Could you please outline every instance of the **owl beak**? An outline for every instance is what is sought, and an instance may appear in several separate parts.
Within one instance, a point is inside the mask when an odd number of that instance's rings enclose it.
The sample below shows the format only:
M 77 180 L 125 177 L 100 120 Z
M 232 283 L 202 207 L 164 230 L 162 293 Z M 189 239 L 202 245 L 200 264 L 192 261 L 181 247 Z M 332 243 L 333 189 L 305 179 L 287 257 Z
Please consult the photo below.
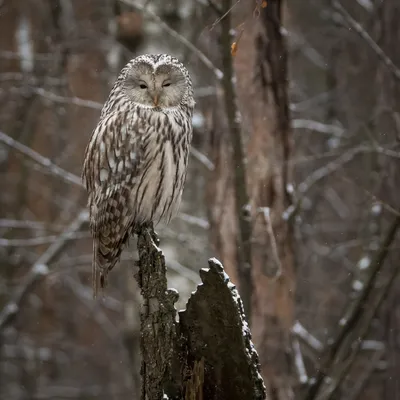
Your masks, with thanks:
M 158 107 L 156 106 L 158 106 L 159 96 L 158 94 L 155 94 L 153 100 L 154 106 Z

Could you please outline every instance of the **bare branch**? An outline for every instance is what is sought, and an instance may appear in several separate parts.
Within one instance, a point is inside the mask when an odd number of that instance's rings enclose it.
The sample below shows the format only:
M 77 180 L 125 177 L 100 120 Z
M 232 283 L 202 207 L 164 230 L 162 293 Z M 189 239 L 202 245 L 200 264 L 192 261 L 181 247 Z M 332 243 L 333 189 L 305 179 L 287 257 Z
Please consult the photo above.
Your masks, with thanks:
M 81 179 L 77 176 L 61 168 L 55 164 L 49 159 L 41 155 L 28 147 L 17 141 L 12 138 L 0 130 L 0 142 L 5 144 L 10 147 L 15 149 L 21 153 L 27 156 L 34 161 L 44 167 L 51 172 L 51 173 L 60 177 L 67 182 L 72 183 L 81 187 L 84 187 Z
M 378 45 L 365 30 L 347 11 L 337 0 L 333 0 L 332 3 L 333 7 L 336 11 L 340 13 L 350 27 L 363 38 L 370 47 L 381 60 L 387 68 L 397 80 L 400 80 L 400 70 Z
M 344 133 L 344 129 L 338 126 L 325 124 L 317 121 L 312 120 L 300 119 L 292 119 L 292 129 L 306 129 L 326 134 L 334 135 L 335 136 L 342 137 Z
M 341 349 L 338 352 L 334 363 L 329 374 L 330 380 L 326 390 L 324 392 L 324 396 L 322 400 L 329 400 L 335 397 L 338 390 L 341 386 L 354 362 L 358 353 L 362 348 L 363 340 L 367 334 L 372 321 L 378 309 L 388 295 L 392 286 L 399 274 L 400 268 L 392 268 L 390 272 L 381 285 L 373 291 L 371 290 L 363 308 L 363 313 L 358 310 L 359 314 L 359 321 L 355 322 L 355 326 L 349 330 L 349 334 Z M 372 367 L 377 366 L 379 359 L 376 360 Z
M 197 56 L 207 68 L 211 70 L 217 79 L 217 80 L 221 80 L 223 76 L 222 71 L 216 67 L 214 65 L 209 58 L 194 45 L 167 24 L 157 15 L 147 7 L 137 3 L 132 0 L 118 0 L 121 2 L 132 7 L 136 8 L 155 21 L 159 26 L 162 29 L 185 46 Z
M 194 283 L 197 284 L 199 283 L 199 276 L 193 271 L 187 267 L 183 265 L 176 260 L 169 260 L 167 263 L 167 267 L 169 268 L 181 276 L 184 277 Z
M 354 400 L 358 399 L 360 394 L 370 377 L 376 367 L 377 364 L 381 359 L 384 354 L 384 348 L 375 350 L 371 358 L 368 363 L 365 364 L 362 372 L 358 375 L 357 380 L 350 392 L 346 394 L 346 400 Z
M 214 12 L 218 15 L 222 15 L 222 11 L 219 5 L 218 5 L 213 1 L 215 0 L 207 0 L 208 5 L 212 8 L 213 8 Z
M 286 29 L 282 27 L 282 34 L 289 38 L 290 42 L 291 40 L 295 46 L 299 48 L 302 53 L 315 65 L 320 68 L 324 70 L 328 70 L 328 65 L 326 61 L 322 55 L 309 43 L 307 41 L 299 32 L 295 32 L 297 33 L 287 31 Z
M 205 155 L 192 146 L 191 149 L 191 154 L 201 163 L 210 171 L 212 171 L 216 168 L 215 167 L 212 161 Z
M 373 1 L 371 0 L 356 0 L 359 5 L 363 7 L 363 8 L 369 12 L 373 11 L 374 7 Z
M 400 268 L 393 268 L 385 282 L 379 288 L 374 294 L 375 281 L 381 270 L 392 243 L 400 226 L 400 216 L 396 216 L 386 235 L 369 268 L 370 273 L 363 289 L 360 293 L 358 298 L 346 312 L 339 322 L 340 329 L 335 339 L 326 349 L 317 373 L 304 398 L 306 400 L 315 400 L 320 393 L 326 377 L 331 377 L 336 374 L 334 370 L 337 365 L 339 370 L 335 379 L 329 388 L 326 399 L 330 398 L 339 386 L 351 365 L 360 347 L 362 340 L 365 336 L 373 317 L 384 298 L 388 294 L 390 286 L 395 280 Z M 339 363 L 340 360 L 346 360 L 344 366 Z
M 304 194 L 310 190 L 314 185 L 327 176 L 331 174 L 336 171 L 344 165 L 353 160 L 355 156 L 364 151 L 364 147 L 357 147 L 349 150 L 336 159 L 328 163 L 324 166 L 314 171 L 298 186 L 300 194 Z
M 279 277 L 282 273 L 282 267 L 279 255 L 275 237 L 273 230 L 272 223 L 270 215 L 270 207 L 262 207 L 258 209 L 263 215 L 269 240 L 271 247 L 271 258 L 273 261 L 273 267 L 270 272 L 273 277 Z
M 204 229 L 209 229 L 210 225 L 208 221 L 208 220 L 194 216 L 181 212 L 178 214 L 178 218 L 182 219 L 181 220 L 193 225 L 195 225 Z
M 323 350 L 323 346 L 321 342 L 305 329 L 304 326 L 297 321 L 292 328 L 292 332 L 300 338 L 311 348 L 315 351 L 319 352 Z
M 22 229 L 45 230 L 49 229 L 56 230 L 64 229 L 66 227 L 60 224 L 48 224 L 43 222 L 27 220 L 4 219 L 0 219 L 0 228 L 18 228 Z
M 301 384 L 304 384 L 308 382 L 308 378 L 306 368 L 304 362 L 303 355 L 302 355 L 299 341 L 297 339 L 293 339 L 292 342 L 292 350 L 294 354 L 294 361 L 298 376 L 299 380 Z
M 194 93 L 196 98 L 198 99 L 211 96 L 215 96 L 217 92 L 215 86 L 208 86 L 204 87 L 199 87 L 194 89 Z
M 375 340 L 364 340 L 361 344 L 361 350 L 371 350 L 376 352 L 380 351 L 384 351 L 386 346 L 385 345 L 383 342 Z
M 229 7 L 230 8 L 220 9 L 218 13 L 221 14 L 222 14 L 212 25 L 212 29 L 226 17 L 228 16 L 228 14 L 232 12 L 232 11 L 238 4 L 241 0 L 237 0 L 232 6 L 230 3 Z
M 13 320 L 20 310 L 21 305 L 34 286 L 38 281 L 49 273 L 48 265 L 52 260 L 63 248 L 67 244 L 70 237 L 74 235 L 88 219 L 88 212 L 84 209 L 72 222 L 66 230 L 59 236 L 59 240 L 48 247 L 48 248 L 31 267 L 29 272 L 20 287 L 18 287 L 11 300 L 3 307 L 0 313 L 0 332 L 4 330 Z
M 40 236 L 32 238 L 20 239 L 12 239 L 0 238 L 0 246 L 7 247 L 19 247 L 36 246 L 44 244 L 53 243 L 59 240 L 59 235 L 49 235 L 47 236 Z M 76 240 L 91 237 L 90 232 L 75 232 L 74 235 L 69 237 L 68 240 Z
M 95 101 L 82 99 L 77 97 L 71 97 L 61 96 L 45 90 L 42 88 L 33 88 L 32 91 L 37 94 L 53 102 L 56 102 L 64 104 L 72 104 L 80 106 L 97 110 L 101 110 L 103 105 L 100 103 Z
M 360 145 L 359 147 L 352 148 L 344 153 L 336 159 L 328 163 L 322 167 L 314 171 L 298 185 L 298 200 L 284 211 L 283 218 L 287 220 L 292 219 L 300 209 L 306 193 L 317 183 L 323 179 L 337 171 L 346 164 L 352 161 L 358 154 L 374 152 L 396 158 L 400 157 L 400 153 L 378 146 L 372 146 Z
M 74 279 L 70 276 L 64 277 L 65 284 L 69 287 L 71 291 L 80 301 L 83 307 L 84 307 L 90 311 L 93 318 L 106 335 L 112 342 L 117 343 L 119 338 L 120 333 L 119 328 L 116 327 L 109 318 L 109 316 L 103 311 L 98 302 L 93 302 L 93 299 L 91 291 L 88 287 L 81 284 L 78 279 Z M 103 304 L 104 306 L 108 301 L 109 299 L 104 299 Z

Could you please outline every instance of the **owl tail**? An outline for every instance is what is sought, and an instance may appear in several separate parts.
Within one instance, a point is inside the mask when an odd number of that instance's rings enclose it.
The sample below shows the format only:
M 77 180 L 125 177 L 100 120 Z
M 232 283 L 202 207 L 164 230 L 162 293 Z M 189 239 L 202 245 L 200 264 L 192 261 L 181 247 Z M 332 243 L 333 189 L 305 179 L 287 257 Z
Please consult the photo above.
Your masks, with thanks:
M 109 258 L 103 254 L 100 248 L 101 246 L 98 239 L 94 239 L 93 244 L 93 252 L 92 273 L 92 277 L 93 299 L 97 298 L 99 285 L 100 280 L 100 288 L 103 289 L 107 286 L 107 276 L 108 272 L 112 267 L 110 261 L 106 258 Z
M 95 238 L 93 241 L 93 252 L 92 271 L 92 285 L 93 295 L 93 299 L 97 299 L 98 289 L 98 284 L 97 269 L 98 271 L 97 262 L 97 242 Z
M 100 235 L 94 238 L 93 245 L 92 281 L 93 293 L 93 298 L 96 298 L 98 293 L 98 287 L 104 289 L 107 285 L 107 278 L 108 274 L 113 268 L 120 258 L 121 253 L 124 245 L 127 241 L 129 235 L 128 231 L 121 236 L 114 236 L 112 241 L 109 236 Z
M 93 244 L 93 251 L 92 272 L 92 282 L 93 298 L 95 299 L 97 298 L 98 290 L 98 277 L 97 273 L 99 269 L 98 260 L 98 244 L 96 239 L 94 239 Z

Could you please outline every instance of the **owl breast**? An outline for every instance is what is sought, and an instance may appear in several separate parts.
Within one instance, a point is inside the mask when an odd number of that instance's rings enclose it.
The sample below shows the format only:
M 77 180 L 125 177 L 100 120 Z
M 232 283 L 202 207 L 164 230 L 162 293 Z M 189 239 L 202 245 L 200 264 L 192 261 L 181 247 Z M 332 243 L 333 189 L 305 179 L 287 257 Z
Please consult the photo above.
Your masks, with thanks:
M 155 132 L 150 136 L 146 138 L 152 145 L 147 146 L 144 144 L 148 152 L 145 158 L 147 161 L 143 168 L 143 174 L 139 183 L 137 181 L 137 187 L 133 188 L 131 195 L 132 205 L 135 210 L 136 222 L 141 223 L 152 221 L 156 224 L 161 221 L 168 222 L 176 214 L 180 204 L 186 173 L 189 146 L 188 148 L 189 135 L 191 134 L 190 128 L 178 124 L 174 116 L 165 117 L 165 121 L 161 124 L 163 128 Z

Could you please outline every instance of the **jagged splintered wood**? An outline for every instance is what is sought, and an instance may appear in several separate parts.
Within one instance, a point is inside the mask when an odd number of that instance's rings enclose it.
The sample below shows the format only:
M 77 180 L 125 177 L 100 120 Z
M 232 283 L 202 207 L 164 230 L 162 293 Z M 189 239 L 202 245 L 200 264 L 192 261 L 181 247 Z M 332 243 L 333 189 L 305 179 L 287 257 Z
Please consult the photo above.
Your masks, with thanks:
M 198 286 L 197 290 L 188 301 L 186 310 L 179 312 L 179 319 L 178 334 L 186 357 L 187 369 L 194 372 L 200 360 L 204 360 L 204 371 L 200 371 L 204 377 L 202 389 L 203 399 L 234 400 L 246 399 L 259 400 L 266 398 L 265 389 L 261 376 L 258 355 L 251 341 L 251 335 L 245 316 L 241 299 L 235 287 L 230 281 L 219 261 L 214 258 L 209 260 L 209 268 L 200 270 L 200 276 L 203 284 Z M 191 393 L 188 399 L 199 399 Z M 193 390 L 192 385 L 187 388 Z
M 202 283 L 192 295 L 187 304 L 186 310 L 179 312 L 179 322 L 175 321 L 176 312 L 174 304 L 178 298 L 176 290 L 167 290 L 166 270 L 164 256 L 155 243 L 156 239 L 152 232 L 145 230 L 138 236 L 139 264 L 139 271 L 136 275 L 144 300 L 141 316 L 142 385 L 141 400 L 160 400 L 164 398 L 192 400 L 240 400 L 244 399 L 261 400 L 266 398 L 265 389 L 260 373 L 258 355 L 251 341 L 251 334 L 244 314 L 242 302 L 236 288 L 230 281 L 221 264 L 215 259 L 209 259 L 209 268 L 199 271 Z

